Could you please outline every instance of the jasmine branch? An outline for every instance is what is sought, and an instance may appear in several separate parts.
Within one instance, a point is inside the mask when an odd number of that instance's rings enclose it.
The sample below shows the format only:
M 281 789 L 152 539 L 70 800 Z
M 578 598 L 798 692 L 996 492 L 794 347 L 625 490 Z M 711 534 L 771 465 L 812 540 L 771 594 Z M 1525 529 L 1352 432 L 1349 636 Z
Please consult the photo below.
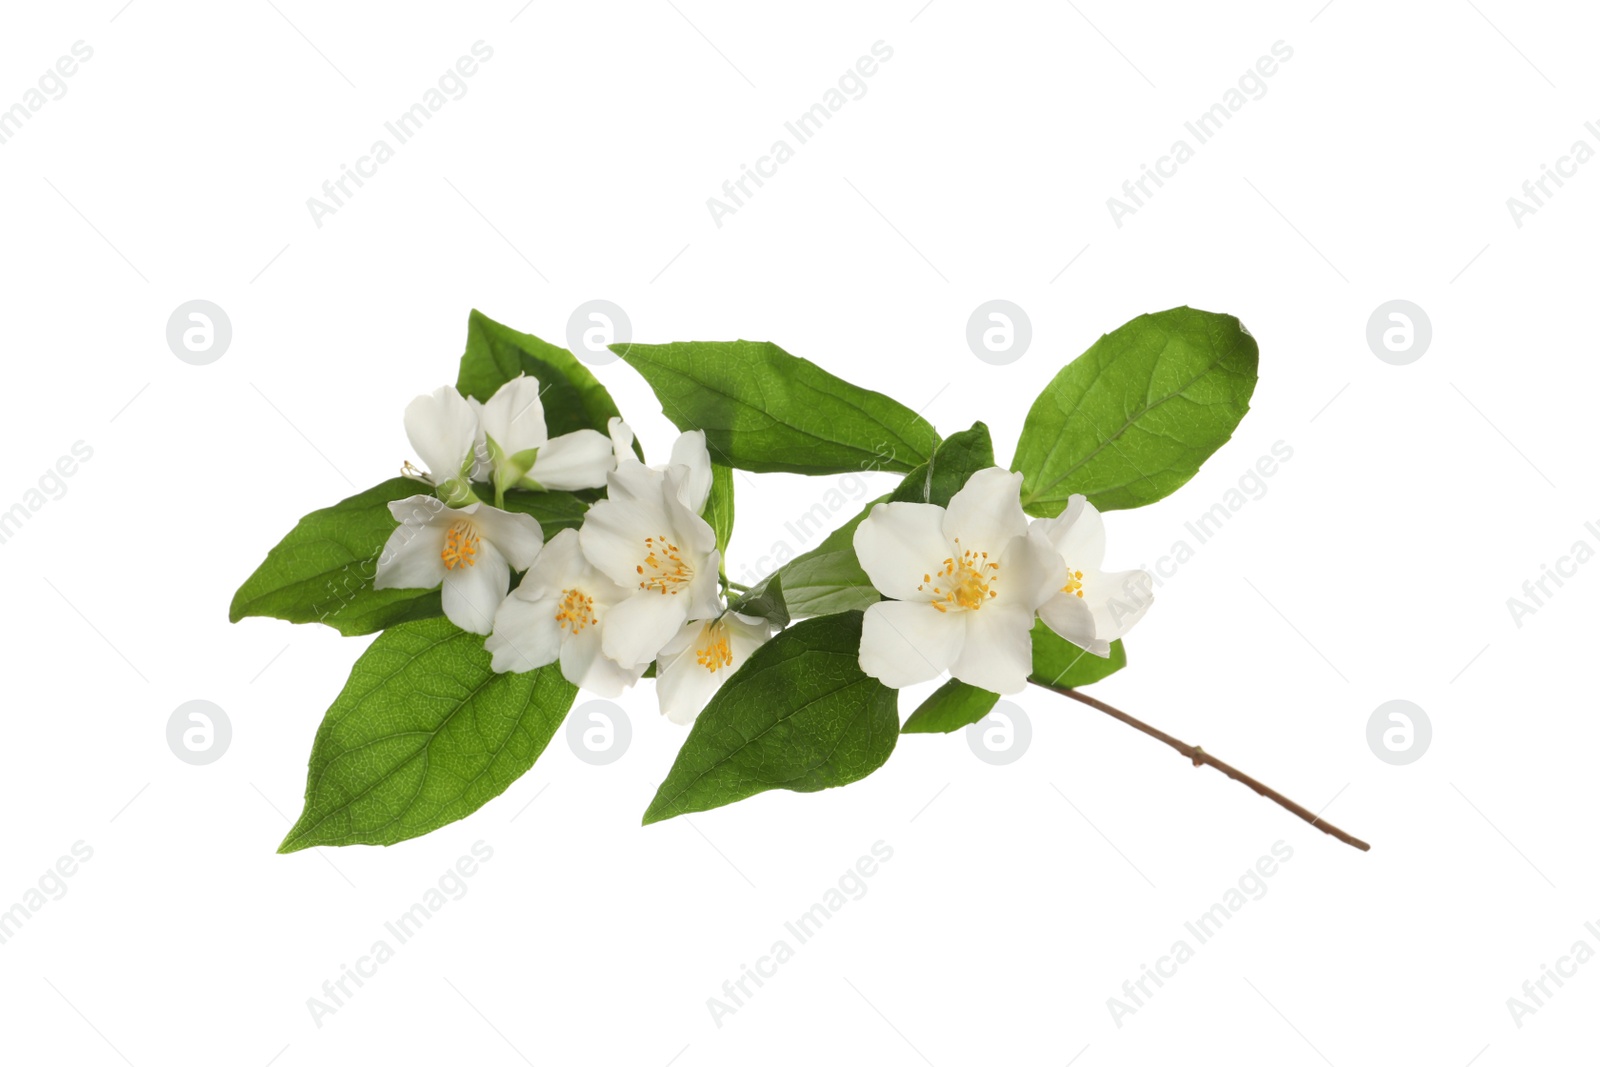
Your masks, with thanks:
M 1359 850 L 1370 851 L 1370 845 L 1323 820 L 1316 814 L 1259 781 L 1206 752 L 1202 748 L 1185 743 L 1101 701 L 1077 690 L 1035 681 L 1036 685 L 1068 697 L 1104 713 L 1164 743 L 1191 760 L 1194 766 L 1209 765 L 1294 814 L 1312 826 Z

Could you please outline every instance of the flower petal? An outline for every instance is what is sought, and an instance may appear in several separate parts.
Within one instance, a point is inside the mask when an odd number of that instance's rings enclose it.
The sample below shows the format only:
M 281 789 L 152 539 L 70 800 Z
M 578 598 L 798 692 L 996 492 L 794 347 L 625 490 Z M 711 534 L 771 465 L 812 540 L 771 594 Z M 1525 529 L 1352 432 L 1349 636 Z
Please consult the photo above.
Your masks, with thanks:
M 887 686 L 898 689 L 933 679 L 946 670 L 961 652 L 967 628 L 960 612 L 941 612 L 928 603 L 885 601 L 873 605 L 865 611 L 859 659 L 861 669 Z
M 1032 666 L 1032 644 L 1030 636 L 1034 612 L 1017 604 L 1005 605 L 993 603 L 977 611 L 965 612 L 965 639 L 959 654 L 950 667 L 952 676 L 970 685 L 1001 694 L 1014 694 L 1025 689 Z
M 1068 642 L 1093 654 L 1104 657 L 1109 656 L 1109 641 L 1097 640 L 1094 616 L 1084 599 L 1064 593 L 1057 593 L 1037 610 L 1039 617 L 1049 629 Z
M 1143 616 L 1153 601 L 1153 578 L 1147 571 L 1136 569 L 1122 572 L 1085 571 L 1083 582 L 1086 601 L 1094 617 L 1096 637 L 1108 642 L 1124 636 Z
M 593 607 L 598 618 L 603 622 L 607 610 L 631 596 L 637 589 L 623 588 L 583 559 L 584 568 L 579 579 L 572 586 L 581 589 L 593 600 Z
M 657 658 L 657 693 L 662 714 L 675 724 L 690 723 L 709 702 L 716 692 L 773 633 L 773 626 L 766 619 L 727 612 L 714 621 L 692 621 L 667 643 Z M 711 668 L 700 658 L 702 651 L 718 639 L 726 641 L 729 659 Z
M 686 605 L 683 597 L 657 592 L 639 592 L 610 608 L 606 614 L 602 636 L 602 652 L 624 668 L 645 667 L 687 622 Z
M 473 465 L 469 475 L 470 480 L 474 482 L 489 481 L 493 475 L 493 465 L 490 458 L 482 422 L 483 404 L 475 398 L 468 395 L 467 401 L 478 421 L 478 428 L 475 436 Z
M 417 526 L 438 523 L 446 527 L 453 521 L 460 516 L 460 512 L 449 508 L 437 496 L 430 494 L 418 494 L 413 496 L 390 502 L 388 508 L 397 522 L 408 525 Z
M 446 572 L 441 555 L 447 534 L 447 526 L 438 524 L 401 524 L 389 537 L 376 565 L 373 585 L 374 589 L 432 589 L 440 584 Z
M 638 455 L 633 451 L 634 434 L 630 426 L 620 417 L 614 416 L 607 420 L 608 433 L 613 445 L 614 458 L 618 466 L 628 461 L 638 462 Z
M 904 502 L 878 503 L 857 527 L 852 539 L 857 559 L 879 593 L 899 600 L 929 602 L 934 596 L 925 577 L 943 566 L 943 561 L 952 556 L 952 545 L 942 532 L 944 509 L 933 505 Z
M 427 395 L 417 397 L 406 408 L 404 419 L 405 429 L 413 449 L 436 481 L 442 482 L 459 477 L 474 459 L 474 447 L 478 433 L 478 418 L 471 405 L 451 386 L 446 385 Z
M 1082 494 L 1071 494 L 1067 508 L 1055 518 L 1036 520 L 1033 525 L 1042 528 L 1067 565 L 1074 570 L 1098 570 L 1102 565 L 1105 553 L 1105 531 L 1103 518 L 1098 510 Z
M 584 587 L 595 577 L 600 577 L 605 586 L 611 587 L 615 584 L 595 573 L 581 553 L 577 531 L 569 528 L 560 531 L 541 549 L 514 595 L 531 599 L 557 599 L 567 589 Z
M 735 669 L 732 665 L 711 669 L 699 660 L 699 650 L 711 639 L 715 624 L 704 622 L 691 622 L 671 641 L 658 660 L 656 690 L 661 713 L 673 723 L 686 724 L 693 721 Z
M 728 639 L 732 658 L 731 668 L 737 670 L 752 653 L 774 635 L 775 627 L 765 618 L 744 615 L 736 612 L 729 612 L 722 616 L 721 621 Z
M 571 683 L 603 697 L 616 697 L 638 680 L 645 668 L 624 669 L 603 654 L 601 633 L 593 626 L 588 626 L 578 633 L 570 636 L 561 644 L 560 659 L 563 676 Z
M 679 476 L 679 488 L 680 498 L 688 509 L 698 515 L 703 511 L 712 483 L 711 463 L 703 430 L 682 433 L 675 441 L 671 449 L 670 466 L 687 468 Z
M 543 532 L 538 520 L 530 515 L 505 511 L 480 502 L 461 509 L 462 513 L 469 516 L 482 538 L 492 543 L 512 569 L 519 571 L 528 569 L 538 555 L 543 544 Z
M 962 550 L 985 551 L 997 554 L 1013 539 L 1026 533 L 1028 521 L 1020 503 L 1021 475 L 996 466 L 975 472 L 963 487 L 953 495 L 945 512 L 942 529 L 946 539 L 954 544 L 958 539 Z
M 548 438 L 538 379 L 522 375 L 504 383 L 481 408 L 482 432 L 494 440 L 504 454 L 508 456 L 545 445 Z
M 671 521 L 665 502 L 661 474 L 638 463 L 623 463 L 607 477 L 607 499 L 596 502 L 586 513 L 580 531 L 580 541 L 584 555 L 598 569 L 624 588 L 637 588 L 639 582 L 637 569 L 644 556 L 644 539 L 670 532 Z
M 992 606 L 1015 605 L 1027 611 L 1030 616 L 1043 604 L 1057 594 L 1065 583 L 1066 568 L 1042 529 L 1030 528 L 1025 536 L 1012 539 L 1000 556 L 999 580 L 995 585 L 996 598 L 982 610 Z
M 494 671 L 520 673 L 539 668 L 556 661 L 562 651 L 561 630 L 556 619 L 557 603 L 549 599 L 534 599 L 522 595 L 525 584 L 503 600 L 494 617 L 493 629 L 484 646 L 492 655 L 492 667 Z
M 680 594 L 680 599 L 686 598 L 685 617 L 692 620 L 701 619 L 713 619 L 720 615 L 723 609 L 719 583 L 720 553 L 713 549 L 697 563 L 694 575 L 685 591 Z
M 607 475 L 617 466 L 610 439 L 594 430 L 582 429 L 550 439 L 541 446 L 526 479 L 545 490 L 571 490 L 602 487 L 606 485 Z
M 505 558 L 489 539 L 481 542 L 473 565 L 460 566 L 446 571 L 442 583 L 442 605 L 445 616 L 463 630 L 487 636 L 492 632 L 495 616 L 509 589 L 510 568 Z

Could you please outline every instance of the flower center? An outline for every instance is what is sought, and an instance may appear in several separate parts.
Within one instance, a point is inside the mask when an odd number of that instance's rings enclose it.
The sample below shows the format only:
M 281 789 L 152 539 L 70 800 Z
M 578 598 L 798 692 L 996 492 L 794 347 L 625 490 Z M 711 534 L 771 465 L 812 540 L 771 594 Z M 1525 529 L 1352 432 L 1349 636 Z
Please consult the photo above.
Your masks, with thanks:
M 1072 570 L 1068 569 L 1066 582 L 1061 589 L 1062 593 L 1083 598 L 1084 594 L 1082 582 L 1083 574 L 1082 570 Z
M 470 567 L 475 565 L 480 542 L 479 536 L 474 526 L 466 520 L 457 520 L 449 529 L 444 547 L 441 552 L 441 559 L 448 570 L 453 570 L 459 567 Z
M 564 590 L 555 617 L 559 628 L 568 630 L 570 635 L 575 635 L 597 622 L 593 607 L 593 598 L 584 594 L 581 590 L 573 588 Z
M 999 563 L 989 561 L 989 553 L 961 548 L 960 542 L 957 538 L 954 545 L 961 555 L 947 557 L 936 572 L 924 574 L 923 583 L 918 586 L 918 591 L 930 591 L 936 598 L 931 605 L 940 612 L 952 610 L 979 610 L 987 600 L 997 597 L 997 592 L 991 587 L 999 581 Z
M 732 656 L 727 635 L 723 627 L 716 624 L 709 624 L 702 630 L 702 642 L 696 650 L 696 660 L 703 667 L 713 673 L 722 668 L 731 665 Z
M 645 538 L 645 555 L 642 563 L 636 566 L 636 571 L 640 576 L 639 589 L 649 591 L 658 591 L 664 595 L 675 595 L 693 579 L 694 572 L 682 557 L 680 548 L 662 536 Z

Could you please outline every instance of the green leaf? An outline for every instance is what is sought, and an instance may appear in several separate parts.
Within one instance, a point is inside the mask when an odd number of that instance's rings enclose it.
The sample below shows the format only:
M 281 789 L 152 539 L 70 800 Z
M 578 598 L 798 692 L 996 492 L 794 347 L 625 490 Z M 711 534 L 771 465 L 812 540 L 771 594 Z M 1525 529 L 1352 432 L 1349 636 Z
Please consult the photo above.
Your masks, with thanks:
M 714 461 L 711 466 L 712 482 L 702 516 L 715 531 L 717 548 L 725 561 L 727 549 L 734 523 L 734 497 L 733 468 Z
M 859 513 L 814 548 L 779 568 L 790 613 L 802 617 L 865 609 L 881 598 L 858 562 L 852 545 L 855 529 L 877 504 L 893 500 L 947 505 L 951 496 L 978 470 L 995 465 L 988 428 L 981 422 L 940 442 L 932 459 L 911 471 L 891 494 L 869 502 Z
M 875 504 L 885 502 L 888 496 L 875 499 L 843 526 L 829 535 L 813 549 L 795 558 L 777 570 L 785 592 L 785 600 L 791 615 L 798 617 L 821 616 L 842 612 L 863 610 L 882 599 L 857 561 L 853 546 L 853 537 L 856 528 Z
M 1064 510 L 1072 493 L 1083 493 L 1100 511 L 1137 507 L 1165 497 L 1191 479 L 1203 461 L 1228 440 L 1247 410 L 1257 378 L 1258 346 L 1236 317 L 1182 307 L 1138 317 L 1104 337 L 1060 371 L 1035 401 L 1025 421 L 1012 468 L 1024 474 L 1022 501 L 1029 514 L 1052 517 Z
M 940 443 L 932 459 L 916 468 L 889 497 L 890 501 L 928 503 L 946 507 L 952 496 L 964 486 L 969 478 L 976 472 L 996 465 L 989 430 L 983 422 L 975 422 L 971 428 L 952 435 Z
M 587 367 L 566 350 L 531 335 L 517 332 L 474 310 L 470 313 L 467 346 L 461 359 L 456 388 L 462 395 L 486 402 L 502 384 L 524 373 L 537 379 L 549 435 L 553 437 L 586 428 L 608 433 L 608 419 L 621 415 L 612 398 Z
M 561 676 L 558 664 L 521 674 L 494 673 L 481 636 L 463 631 L 441 618 L 391 627 L 365 651 L 319 728 L 311 755 L 303 813 L 278 850 L 287 853 L 315 845 L 396 844 L 465 817 L 496 796 L 531 767 L 562 722 L 578 690 Z
M 999 700 L 999 695 L 952 678 L 927 698 L 907 720 L 901 729 L 901 733 L 949 733 L 982 720 Z
M 880 767 L 894 750 L 899 728 L 895 691 L 862 673 L 858 663 L 862 616 L 853 612 L 804 621 L 782 632 L 756 651 L 717 693 L 696 720 L 674 764 L 643 817 L 644 824 L 725 805 L 773 788 L 807 792 L 853 783 Z
M 412 479 L 396 478 L 303 517 L 236 592 L 230 607 L 230 622 L 251 616 L 280 618 L 294 623 L 321 622 L 348 636 L 368 634 L 398 623 L 441 615 L 440 591 L 407 589 L 373 590 L 373 579 L 384 545 L 398 524 L 387 507 L 390 502 L 428 491 L 428 487 Z
M 514 489 L 506 491 L 503 510 L 531 515 L 539 521 L 546 541 L 562 530 L 580 526 L 587 511 L 593 502 L 604 496 L 601 490 L 565 491 L 537 491 Z M 478 488 L 479 495 L 485 500 L 492 500 L 492 489 L 484 485 Z
M 1109 657 L 1104 658 L 1093 655 L 1059 637 L 1041 621 L 1036 620 L 1031 635 L 1033 650 L 1033 666 L 1030 680 L 1043 685 L 1065 688 L 1075 688 L 1102 680 L 1126 666 L 1126 654 L 1121 640 L 1112 641 Z
M 728 609 L 744 615 L 765 618 L 781 629 L 790 623 L 790 615 L 782 586 L 782 574 L 775 573 L 731 603 Z
M 815 475 L 873 470 L 908 471 L 930 458 L 939 436 L 927 421 L 892 398 L 851 384 L 769 342 L 682 342 L 662 345 L 618 344 L 610 347 L 644 376 L 661 402 L 664 413 L 681 431 L 704 429 L 712 458 L 739 468 L 759 472 L 781 471 Z

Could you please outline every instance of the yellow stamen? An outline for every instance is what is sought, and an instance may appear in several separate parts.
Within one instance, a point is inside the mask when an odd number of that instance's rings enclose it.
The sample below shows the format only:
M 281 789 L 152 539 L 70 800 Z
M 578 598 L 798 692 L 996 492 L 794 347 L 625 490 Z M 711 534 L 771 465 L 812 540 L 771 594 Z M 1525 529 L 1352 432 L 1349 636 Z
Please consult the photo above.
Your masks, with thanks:
M 453 570 L 459 567 L 468 567 L 475 566 L 480 539 L 475 527 L 466 520 L 457 520 L 448 530 L 445 545 L 441 552 L 441 559 L 448 570 Z
M 1082 583 L 1083 575 L 1082 570 L 1068 570 L 1066 584 L 1062 587 L 1061 592 L 1070 595 L 1075 595 L 1081 599 L 1084 595 Z
M 713 673 L 722 668 L 731 665 L 732 655 L 725 627 L 717 623 L 708 623 L 702 630 L 701 641 L 696 650 L 696 661 L 703 667 Z
M 657 591 L 664 595 L 675 595 L 692 580 L 694 574 L 692 569 L 683 558 L 679 547 L 671 543 L 665 535 L 657 537 L 647 537 L 644 544 L 645 552 L 642 564 L 636 566 L 636 573 L 642 577 L 638 587 L 642 590 Z
M 593 608 L 593 599 L 578 589 L 564 589 L 555 617 L 559 627 L 569 630 L 570 634 L 576 635 L 588 626 L 595 624 L 597 620 Z
M 955 540 L 955 547 L 962 552 L 959 557 L 947 557 L 933 574 L 926 574 L 917 590 L 931 592 L 936 598 L 931 605 L 939 611 L 980 609 L 987 600 L 995 598 L 998 594 L 992 587 L 999 581 L 999 563 L 990 561 L 988 552 L 961 549 L 959 538 Z

